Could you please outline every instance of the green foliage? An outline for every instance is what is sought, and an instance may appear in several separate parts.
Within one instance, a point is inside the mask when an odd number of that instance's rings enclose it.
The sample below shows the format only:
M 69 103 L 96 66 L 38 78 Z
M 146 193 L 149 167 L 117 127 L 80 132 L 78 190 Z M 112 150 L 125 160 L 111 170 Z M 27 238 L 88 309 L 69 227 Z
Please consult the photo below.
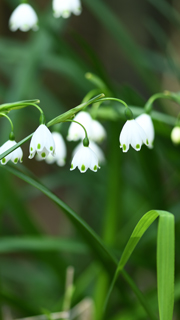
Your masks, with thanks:
M 0 4 L 1 25 L 0 50 L 0 144 L 8 140 L 10 127 L 2 113 L 12 118 L 17 145 L 0 155 L 0 160 L 21 145 L 24 151 L 24 164 L 0 166 L 0 229 L 1 233 L 0 248 L 1 261 L 0 266 L 0 306 L 2 318 L 7 318 L 6 311 L 11 313 L 13 319 L 45 314 L 50 320 L 53 313 L 63 311 L 66 296 L 68 295 L 68 306 L 72 311 L 70 319 L 77 313 L 77 319 L 104 320 L 136 320 L 157 319 L 157 313 L 160 320 L 172 320 L 174 306 L 174 318 L 178 318 L 180 311 L 179 303 L 180 295 L 180 260 L 179 256 L 180 228 L 180 175 L 179 146 L 174 146 L 170 140 L 170 133 L 177 120 L 179 109 L 179 81 L 180 77 L 179 50 L 175 40 L 179 38 L 180 17 L 175 4 L 162 0 L 152 0 L 127 3 L 107 0 L 82 0 L 82 15 L 68 19 L 55 19 L 52 14 L 51 1 L 31 1 L 31 5 L 36 9 L 39 19 L 39 31 L 26 33 L 9 33 L 8 28 L 8 17 L 19 1 L 6 1 Z M 63 168 L 34 160 L 28 161 L 28 142 L 39 123 L 39 114 L 32 105 L 40 103 L 50 129 L 60 131 L 65 138 L 69 124 L 64 122 L 73 118 L 78 111 L 86 109 L 94 119 L 100 120 L 107 130 L 107 140 L 101 144 L 107 160 L 96 173 L 88 171 L 82 175 L 77 171 L 70 172 L 71 153 L 75 143 L 68 142 L 67 164 Z M 144 145 L 139 153 L 131 149 L 126 154 L 121 151 L 118 140 L 120 132 L 126 119 L 124 113 L 126 103 L 135 117 L 144 111 L 151 112 L 156 134 L 153 149 L 149 150 Z M 65 284 L 66 271 L 69 266 L 74 266 L 75 278 L 69 292 Z M 86 313 L 79 315 L 78 307 L 88 296 L 93 302 L 89 310 L 89 319 Z M 174 269 L 176 257 L 176 276 L 174 284 Z

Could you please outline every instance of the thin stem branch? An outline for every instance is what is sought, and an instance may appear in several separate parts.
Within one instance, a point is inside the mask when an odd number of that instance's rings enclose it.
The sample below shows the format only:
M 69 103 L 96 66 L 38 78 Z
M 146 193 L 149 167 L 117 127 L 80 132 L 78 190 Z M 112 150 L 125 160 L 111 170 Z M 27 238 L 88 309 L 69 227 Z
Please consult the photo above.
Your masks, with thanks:
M 85 128 L 81 123 L 74 120 L 68 119 L 70 120 L 63 121 L 66 122 L 73 122 L 80 125 L 83 129 L 85 133 L 85 137 L 88 138 L 87 130 Z
M 109 97 L 104 97 L 106 98 L 99 99 L 99 103 L 101 100 L 101 102 L 105 101 L 109 101 L 110 100 L 119 102 L 125 106 L 127 109 L 128 107 L 128 105 L 122 100 L 117 98 Z
M 6 114 L 2 113 L 0 113 L 0 116 L 6 117 L 9 121 L 11 126 L 11 131 L 14 132 L 14 129 L 12 121 Z

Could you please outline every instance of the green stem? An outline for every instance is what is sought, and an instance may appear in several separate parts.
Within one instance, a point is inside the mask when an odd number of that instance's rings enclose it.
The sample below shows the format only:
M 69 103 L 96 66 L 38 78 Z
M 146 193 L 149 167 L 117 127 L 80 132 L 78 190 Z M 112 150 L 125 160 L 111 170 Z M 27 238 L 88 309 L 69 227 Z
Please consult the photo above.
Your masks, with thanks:
M 165 91 L 162 93 L 157 93 L 150 97 L 146 103 L 144 107 L 146 112 L 146 113 L 150 113 L 152 109 L 153 105 L 153 102 L 158 99 L 168 99 L 174 101 L 178 103 L 180 103 L 180 98 L 178 94 L 179 93 L 174 93 L 169 91 Z
M 32 100 L 25 100 L 12 103 L 1 104 L 0 107 L 0 111 L 7 112 L 12 111 L 10 110 L 15 110 L 23 108 L 32 104 L 40 103 L 40 100 L 36 99 Z
M 105 101 L 109 101 L 110 100 L 119 102 L 125 106 L 127 109 L 128 107 L 128 105 L 122 100 L 117 98 L 109 97 L 104 97 L 106 98 L 99 99 L 99 103 L 101 100 L 101 102 Z
M 100 90 L 101 89 L 94 89 L 90 91 L 85 95 L 85 96 L 82 101 L 82 103 L 84 103 L 91 99 L 93 96 L 98 94 Z
M 103 97 L 104 97 L 104 94 L 102 93 L 86 102 L 83 103 L 77 106 L 58 116 L 47 123 L 47 127 L 49 127 L 55 124 L 61 123 L 62 122 L 66 122 L 66 120 L 72 119 L 76 114 L 77 112 L 81 111 L 86 107 L 89 105 L 94 103 L 98 101 Z
M 36 104 L 32 103 L 31 105 L 35 107 L 39 110 L 41 114 L 44 114 L 41 108 Z
M 68 119 L 70 120 L 63 121 L 66 122 L 73 122 L 79 124 L 84 130 L 85 134 L 85 138 L 89 139 L 88 138 L 88 136 L 87 131 L 83 125 L 81 123 L 74 120 Z
M 0 116 L 6 117 L 9 121 L 11 126 L 11 131 L 14 132 L 14 129 L 12 121 L 6 114 L 2 113 L 0 113 Z
M 119 152 L 117 156 L 117 143 L 116 138 L 119 134 L 119 127 L 118 123 L 112 123 L 111 121 L 110 126 L 109 149 L 107 161 L 109 165 L 108 166 L 108 172 L 106 194 L 106 198 L 104 210 L 103 227 L 102 234 L 104 242 L 109 246 L 114 247 L 115 237 L 117 233 L 117 225 L 120 229 L 120 220 L 122 215 L 119 211 L 119 204 L 121 201 L 120 197 L 121 191 L 121 170 L 119 170 L 119 166 L 120 168 L 122 163 L 122 158 Z M 96 316 L 96 320 L 100 320 L 103 318 L 102 309 L 104 308 L 106 296 L 109 289 L 109 285 L 110 280 L 106 272 L 102 272 L 98 278 L 97 284 L 95 290 L 95 297 L 97 314 Z

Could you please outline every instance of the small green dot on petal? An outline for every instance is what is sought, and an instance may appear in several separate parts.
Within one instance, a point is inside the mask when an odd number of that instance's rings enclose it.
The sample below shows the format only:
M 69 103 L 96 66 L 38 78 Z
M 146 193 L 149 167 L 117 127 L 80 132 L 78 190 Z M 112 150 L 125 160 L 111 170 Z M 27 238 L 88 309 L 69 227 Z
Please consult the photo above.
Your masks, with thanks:
M 31 146 L 30 151 L 33 151 L 33 148 Z
M 125 152 L 126 148 L 126 145 L 124 143 L 123 145 L 123 149 Z
M 37 147 L 37 149 L 40 149 L 41 148 L 41 144 L 38 144 Z
M 138 145 L 137 143 L 136 148 L 139 149 L 140 147 L 139 143 Z
M 4 157 L 2 160 L 2 163 L 5 163 L 6 161 L 6 159 Z
M 81 167 L 81 171 L 85 171 L 86 167 L 85 169 L 85 165 L 82 165 Z
M 53 147 L 51 145 L 50 150 L 51 151 L 53 151 Z
M 41 154 L 42 158 L 45 158 L 46 157 L 46 153 L 44 152 Z
M 94 171 L 97 171 L 97 166 L 95 165 L 94 167 Z
M 73 169 L 73 164 L 71 164 L 71 169 Z
M 18 158 L 15 158 L 14 161 L 14 163 L 17 163 L 18 162 Z
M 146 139 L 146 143 L 148 146 L 149 142 L 148 139 Z

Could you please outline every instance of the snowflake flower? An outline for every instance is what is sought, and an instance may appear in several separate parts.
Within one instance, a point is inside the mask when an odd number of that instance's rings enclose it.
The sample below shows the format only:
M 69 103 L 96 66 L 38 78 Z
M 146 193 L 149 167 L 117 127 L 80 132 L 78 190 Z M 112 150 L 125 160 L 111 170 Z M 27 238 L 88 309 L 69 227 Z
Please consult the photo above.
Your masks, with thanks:
M 96 142 L 101 142 L 106 136 L 106 132 L 104 128 L 99 121 L 95 120 L 92 119 L 89 113 L 85 112 L 86 111 L 82 111 L 78 113 L 73 120 L 78 122 L 80 123 L 86 128 L 88 136 L 90 139 Z M 72 122 L 69 128 L 68 133 L 67 140 L 72 141 L 76 141 L 80 139 L 83 140 L 84 136 L 84 131 L 82 127 L 74 122 Z
M 37 151 L 37 153 L 39 158 L 42 159 L 46 159 L 49 154 L 54 155 L 55 147 L 55 143 L 52 135 L 48 128 L 43 124 L 41 124 L 36 130 L 33 135 L 31 139 L 29 150 L 30 154 L 29 157 L 31 160 L 34 156 Z
M 28 4 L 24 3 L 22 4 L 20 4 L 13 12 L 10 17 L 9 22 L 9 26 L 11 30 L 11 31 L 15 31 L 19 28 L 20 30 L 25 32 L 31 30 L 29 29 L 33 29 L 34 31 L 38 30 L 38 18 L 36 13 L 32 7 Z
M 72 122 L 69 127 L 67 138 L 67 140 L 72 141 L 76 141 L 80 139 L 84 139 L 85 133 L 84 134 L 84 129 L 78 124 L 74 122 Z M 78 122 L 80 123 L 86 128 L 88 136 L 92 135 L 91 134 L 92 123 L 92 119 L 89 113 L 82 111 L 78 113 L 73 120 Z
M 66 146 L 63 138 L 61 134 L 57 132 L 53 132 L 52 135 L 54 140 L 55 146 L 55 152 L 53 157 L 50 153 L 45 160 L 48 164 L 52 164 L 52 163 L 56 162 L 58 166 L 63 166 L 65 165 L 65 161 L 67 153 Z
M 171 134 L 171 139 L 174 144 L 180 144 L 180 127 L 178 126 L 176 126 L 172 129 Z
M 54 17 L 57 18 L 59 18 L 61 15 L 63 18 L 67 18 L 70 17 L 71 13 L 76 14 L 74 15 L 79 15 L 81 12 L 82 11 L 81 4 L 80 0 L 53 0 L 52 4 Z
M 101 164 L 105 162 L 105 157 L 103 152 L 101 148 L 94 142 L 90 140 L 89 142 L 89 146 L 91 150 L 95 153 L 98 159 L 98 164 Z M 81 141 L 75 148 L 73 151 L 72 155 L 74 156 L 83 145 L 83 144 Z
M 151 117 L 147 114 L 140 114 L 142 115 L 138 116 L 135 120 L 142 128 L 145 132 L 146 133 L 149 144 L 148 145 L 149 148 L 153 148 L 153 143 L 155 134 L 154 129 L 153 123 Z
M 147 145 L 149 144 L 147 136 L 145 132 L 142 128 L 136 121 L 137 120 L 131 119 L 133 120 L 127 120 L 123 127 L 119 137 L 120 143 L 120 147 L 122 148 L 123 152 L 127 152 L 129 149 L 129 145 L 130 145 L 137 151 L 141 150 L 141 146 L 143 143 Z
M 89 137 L 91 139 L 96 142 L 100 142 L 106 138 L 106 132 L 104 128 L 99 121 L 95 120 L 92 120 L 92 124 L 91 133 Z
M 74 170 L 77 166 L 81 173 L 82 173 L 86 172 L 88 168 L 93 171 L 97 173 L 97 169 L 100 168 L 98 164 L 98 159 L 96 155 L 91 149 L 90 147 L 86 147 L 82 145 L 77 151 L 74 156 L 72 160 L 71 166 L 70 170 Z
M 23 154 L 21 147 L 19 147 L 12 152 L 6 156 L 1 160 L 1 164 L 4 165 L 10 160 L 14 163 L 17 164 L 18 160 L 21 162 L 22 162 Z M 17 144 L 16 141 L 12 140 L 9 140 L 3 144 L 0 148 L 0 154 L 4 153 L 6 151 L 12 147 Z

